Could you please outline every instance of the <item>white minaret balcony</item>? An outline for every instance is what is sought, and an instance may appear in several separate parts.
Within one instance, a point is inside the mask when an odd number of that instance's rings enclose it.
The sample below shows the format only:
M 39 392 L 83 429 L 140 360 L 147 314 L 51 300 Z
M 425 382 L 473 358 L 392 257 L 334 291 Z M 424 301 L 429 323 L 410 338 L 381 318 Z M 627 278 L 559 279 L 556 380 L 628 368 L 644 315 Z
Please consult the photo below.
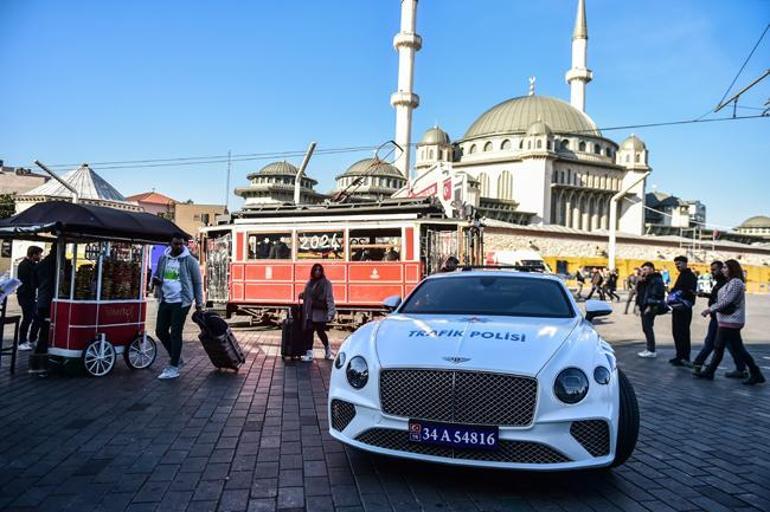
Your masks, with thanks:
M 416 33 L 412 33 L 400 32 L 394 36 L 393 43 L 394 48 L 398 50 L 403 47 L 404 48 L 410 48 L 419 51 L 422 47 L 422 37 Z
M 400 106 L 406 106 L 412 108 L 417 108 L 419 105 L 419 96 L 414 93 L 403 91 L 398 91 L 393 93 L 392 94 L 390 100 L 391 105 L 395 107 Z
M 593 77 L 593 74 L 591 70 L 584 68 L 575 68 L 568 70 L 565 77 L 568 84 L 574 80 L 579 80 L 587 83 L 591 81 Z

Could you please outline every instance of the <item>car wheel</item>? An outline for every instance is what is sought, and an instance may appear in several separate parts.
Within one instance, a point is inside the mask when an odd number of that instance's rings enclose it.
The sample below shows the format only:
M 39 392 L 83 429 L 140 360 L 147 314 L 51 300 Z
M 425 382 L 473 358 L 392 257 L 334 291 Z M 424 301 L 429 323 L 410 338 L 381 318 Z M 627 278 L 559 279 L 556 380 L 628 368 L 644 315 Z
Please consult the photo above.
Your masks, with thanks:
M 615 457 L 611 467 L 616 467 L 622 465 L 631 455 L 636 445 L 639 431 L 639 410 L 635 392 L 631 383 L 622 371 L 618 368 L 619 390 L 619 406 L 620 404 Z

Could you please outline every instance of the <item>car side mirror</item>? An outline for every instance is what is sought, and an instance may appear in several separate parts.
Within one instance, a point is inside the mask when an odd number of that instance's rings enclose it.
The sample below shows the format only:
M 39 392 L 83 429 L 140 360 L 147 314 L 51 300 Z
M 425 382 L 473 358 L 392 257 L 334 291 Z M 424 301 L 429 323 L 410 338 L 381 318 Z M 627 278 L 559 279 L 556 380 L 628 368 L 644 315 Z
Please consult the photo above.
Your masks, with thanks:
M 402 301 L 401 297 L 397 295 L 387 297 L 383 302 L 383 305 L 389 312 L 394 310 L 400 305 Z
M 588 300 L 585 304 L 585 319 L 590 322 L 595 318 L 598 317 L 610 315 L 612 312 L 612 307 L 609 303 L 599 300 Z

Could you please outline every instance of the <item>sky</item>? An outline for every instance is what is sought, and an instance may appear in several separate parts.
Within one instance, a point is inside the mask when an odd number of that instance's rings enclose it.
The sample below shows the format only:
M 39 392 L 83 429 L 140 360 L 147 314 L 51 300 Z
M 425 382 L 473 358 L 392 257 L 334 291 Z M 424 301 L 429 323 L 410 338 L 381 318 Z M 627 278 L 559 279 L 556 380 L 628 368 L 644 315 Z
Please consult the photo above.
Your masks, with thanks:
M 64 172 L 69 164 L 221 155 L 268 154 L 303 151 L 312 139 L 322 149 L 375 146 L 394 137 L 395 114 L 388 99 L 396 87 L 397 59 L 391 40 L 399 28 L 399 0 L 194 1 L 184 0 L 113 2 L 76 0 L 0 0 L 0 159 L 10 166 L 30 166 L 36 158 Z M 695 125 L 608 130 L 613 127 L 696 118 L 714 109 L 770 19 L 770 0 L 647 0 L 643 1 L 587 0 L 589 63 L 595 78 L 587 87 L 587 112 L 607 136 L 618 142 L 633 132 L 648 144 L 653 171 L 647 187 L 706 203 L 708 224 L 732 227 L 751 215 L 770 214 L 770 117 Z M 414 114 L 413 141 L 436 122 L 458 140 L 477 117 L 496 103 L 527 93 L 529 75 L 537 76 L 536 93 L 570 100 L 563 73 L 570 67 L 570 47 L 576 0 L 420 0 L 416 31 L 423 36 L 423 48 L 416 56 L 414 90 L 422 100 Z M 126 196 L 154 188 L 178 200 L 222 203 L 227 195 L 225 162 L 181 166 L 116 168 L 107 164 L 91 166 Z M 319 181 L 318 191 L 331 191 L 334 177 L 356 160 L 371 156 L 370 150 L 339 154 L 319 154 L 311 160 L 307 173 Z M 768 33 L 732 89 L 736 91 L 770 66 L 770 37 Z M 770 97 L 769 77 L 742 98 L 738 115 L 756 114 Z M 247 184 L 246 175 L 271 161 L 251 158 L 233 161 L 230 189 Z M 301 155 L 287 158 L 299 166 Z M 242 201 L 230 195 L 232 208 Z M 732 114 L 729 109 L 707 118 Z

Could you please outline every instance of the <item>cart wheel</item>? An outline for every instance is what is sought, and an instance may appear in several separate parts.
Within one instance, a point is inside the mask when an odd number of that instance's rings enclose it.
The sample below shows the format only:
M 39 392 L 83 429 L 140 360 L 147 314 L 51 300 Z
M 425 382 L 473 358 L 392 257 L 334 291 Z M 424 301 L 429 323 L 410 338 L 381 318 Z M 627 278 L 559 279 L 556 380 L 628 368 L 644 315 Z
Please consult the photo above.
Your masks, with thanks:
M 144 334 L 140 334 L 127 346 L 124 352 L 124 358 L 127 365 L 131 370 L 140 369 L 146 369 L 152 365 L 157 355 L 157 345 L 154 339 L 148 335 Z
M 86 370 L 91 376 L 100 377 L 107 375 L 112 370 L 115 365 L 116 357 L 116 352 L 114 346 L 103 337 L 94 340 L 88 344 L 83 352 L 82 361 Z

